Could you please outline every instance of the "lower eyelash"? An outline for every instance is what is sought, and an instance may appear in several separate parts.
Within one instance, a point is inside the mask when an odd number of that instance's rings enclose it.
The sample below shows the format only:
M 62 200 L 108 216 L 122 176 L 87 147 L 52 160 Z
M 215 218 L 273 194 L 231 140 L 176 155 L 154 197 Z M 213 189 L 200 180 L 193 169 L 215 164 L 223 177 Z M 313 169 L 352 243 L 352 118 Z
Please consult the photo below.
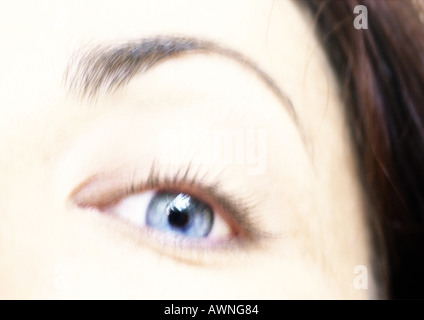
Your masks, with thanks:
M 241 255 L 248 249 L 253 246 L 247 246 L 239 239 L 231 239 L 225 242 L 212 244 L 205 241 L 167 234 L 147 227 L 139 228 L 127 224 L 127 227 L 133 231 L 131 232 L 133 240 L 143 248 L 147 247 L 164 257 L 168 257 L 186 264 L 212 267 L 213 266 L 225 265 L 229 252 L 236 252 Z

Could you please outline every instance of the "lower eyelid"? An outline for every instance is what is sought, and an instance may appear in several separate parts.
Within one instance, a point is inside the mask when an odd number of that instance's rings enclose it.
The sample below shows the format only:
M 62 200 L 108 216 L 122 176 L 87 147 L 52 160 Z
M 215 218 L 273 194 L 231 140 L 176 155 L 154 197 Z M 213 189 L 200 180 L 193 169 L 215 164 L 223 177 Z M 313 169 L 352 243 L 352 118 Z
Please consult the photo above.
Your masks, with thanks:
M 211 240 L 205 239 L 188 238 L 183 236 L 175 236 L 146 226 L 142 227 L 136 225 L 113 214 L 98 210 L 94 210 L 90 213 L 96 215 L 100 218 L 105 214 L 109 215 L 106 219 L 99 220 L 100 224 L 108 227 L 102 230 L 108 231 L 108 237 L 110 236 L 118 242 L 123 241 L 127 244 L 132 244 L 136 251 L 141 253 L 147 250 L 153 253 L 180 263 L 202 267 L 221 267 L 226 266 L 229 262 L 229 258 L 244 257 L 255 251 L 257 247 L 251 243 L 238 238 L 220 239 L 216 238 Z M 108 230 L 114 231 L 110 235 Z
M 230 252 L 233 258 L 234 252 L 245 253 L 241 248 L 244 248 L 242 243 L 236 239 L 232 239 L 228 241 L 221 242 L 207 241 L 202 241 L 172 236 L 159 231 L 156 231 L 149 228 L 144 233 L 136 232 L 135 237 L 137 242 L 141 242 L 141 247 L 148 247 L 158 253 L 162 256 L 166 256 L 174 260 L 187 264 L 212 267 L 213 266 L 225 266 L 228 262 Z
M 230 260 L 238 261 L 254 252 L 256 247 L 247 244 L 239 239 L 231 239 L 227 241 L 201 241 L 194 239 L 170 235 L 163 232 L 144 227 L 141 228 L 118 217 L 111 215 L 104 219 L 104 213 L 94 209 L 90 214 L 97 216 L 98 224 L 102 226 L 101 230 L 109 240 L 113 241 L 125 246 L 129 246 L 135 255 L 139 255 L 151 254 L 160 258 L 159 263 L 163 259 L 168 259 L 173 262 L 205 268 L 218 268 L 227 266 Z

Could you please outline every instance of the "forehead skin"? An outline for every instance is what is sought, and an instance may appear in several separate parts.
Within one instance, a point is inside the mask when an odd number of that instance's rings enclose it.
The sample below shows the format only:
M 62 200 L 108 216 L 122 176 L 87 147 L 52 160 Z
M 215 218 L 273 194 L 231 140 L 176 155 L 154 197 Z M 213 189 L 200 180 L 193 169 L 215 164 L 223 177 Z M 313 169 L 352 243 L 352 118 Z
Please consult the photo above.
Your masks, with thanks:
M 234 298 L 376 298 L 370 271 L 367 290 L 359 290 L 354 287 L 356 265 L 364 265 L 371 271 L 367 226 L 365 222 L 364 201 L 355 169 L 347 128 L 333 75 L 312 30 L 312 24 L 292 1 L 237 0 L 233 1 L 158 0 L 152 1 L 64 1 L 41 1 L 9 2 L 0 14 L 1 41 L 0 60 L 0 192 L 0 298 Z M 127 175 L 141 171 L 153 161 L 159 129 L 179 122 L 192 128 L 266 129 L 266 169 L 262 175 L 250 175 L 232 164 L 221 172 L 204 164 L 199 170 L 205 173 L 205 183 L 213 184 L 216 175 L 223 190 L 254 204 L 253 215 L 258 227 L 271 235 L 258 246 L 218 252 L 185 253 L 183 248 L 165 249 L 147 245 L 118 221 L 97 215 L 90 215 L 69 201 L 73 191 L 91 177 L 102 173 Z M 83 100 L 67 91 L 64 74 L 74 54 L 94 47 L 120 44 L 157 35 L 181 35 L 204 39 L 242 53 L 268 74 L 291 101 L 299 122 L 295 124 L 285 105 L 261 79 L 245 66 L 220 55 L 206 54 L 183 56 L 161 63 L 113 93 L 101 95 L 96 101 Z

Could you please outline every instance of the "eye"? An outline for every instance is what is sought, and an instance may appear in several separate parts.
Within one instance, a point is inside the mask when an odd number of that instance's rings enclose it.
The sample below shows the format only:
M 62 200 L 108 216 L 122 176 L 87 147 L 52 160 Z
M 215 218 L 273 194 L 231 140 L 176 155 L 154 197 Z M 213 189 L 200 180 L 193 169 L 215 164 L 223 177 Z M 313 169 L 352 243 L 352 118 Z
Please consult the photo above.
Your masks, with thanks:
M 255 204 L 252 200 L 253 196 L 245 197 L 237 196 L 238 189 L 226 189 L 223 179 L 219 175 L 208 181 L 197 179 L 198 175 L 193 174 L 189 166 L 182 174 L 165 171 L 161 173 L 152 169 L 146 177 L 140 177 L 134 174 L 119 173 L 106 173 L 94 175 L 74 189 L 70 196 L 71 202 L 84 211 L 112 218 L 117 218 L 125 222 L 130 229 L 123 228 L 129 237 L 135 237 L 144 243 L 164 252 L 168 252 L 174 248 L 194 250 L 176 250 L 180 252 L 187 251 L 193 252 L 199 249 L 214 249 L 218 251 L 235 248 L 247 248 L 259 243 L 269 235 L 260 225 L 259 220 L 254 219 Z
M 107 212 L 119 217 L 138 227 L 148 228 L 152 231 L 160 232 L 168 236 L 182 237 L 193 239 L 197 239 L 224 240 L 231 237 L 235 232 L 224 218 L 207 204 L 191 195 L 185 193 L 159 192 L 150 191 L 128 196 L 106 209 Z

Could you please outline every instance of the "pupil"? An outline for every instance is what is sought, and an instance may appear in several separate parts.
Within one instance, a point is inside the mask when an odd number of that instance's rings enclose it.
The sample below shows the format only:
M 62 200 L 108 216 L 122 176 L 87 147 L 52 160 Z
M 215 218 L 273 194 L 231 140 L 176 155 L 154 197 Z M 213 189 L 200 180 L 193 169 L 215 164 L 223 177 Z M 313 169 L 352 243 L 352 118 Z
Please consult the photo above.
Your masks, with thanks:
M 168 220 L 170 224 L 174 227 L 181 228 L 185 227 L 188 224 L 189 218 L 188 210 L 180 210 L 174 207 L 169 209 L 168 214 Z

